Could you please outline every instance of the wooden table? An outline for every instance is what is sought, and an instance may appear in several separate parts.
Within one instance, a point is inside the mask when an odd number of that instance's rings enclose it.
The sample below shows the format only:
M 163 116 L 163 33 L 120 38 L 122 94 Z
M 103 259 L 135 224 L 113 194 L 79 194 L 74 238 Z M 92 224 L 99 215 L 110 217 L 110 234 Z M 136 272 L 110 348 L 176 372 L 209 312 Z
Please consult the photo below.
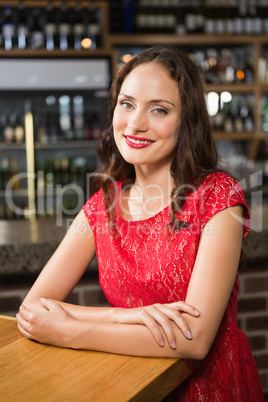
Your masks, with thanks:
M 24 338 L 16 328 L 16 318 L 0 316 L 0 401 L 16 402 L 53 401 L 121 401 L 159 401 L 163 398 L 193 372 L 195 365 L 193 361 L 167 358 L 157 358 L 135 357 L 82 350 L 65 349 L 37 343 Z

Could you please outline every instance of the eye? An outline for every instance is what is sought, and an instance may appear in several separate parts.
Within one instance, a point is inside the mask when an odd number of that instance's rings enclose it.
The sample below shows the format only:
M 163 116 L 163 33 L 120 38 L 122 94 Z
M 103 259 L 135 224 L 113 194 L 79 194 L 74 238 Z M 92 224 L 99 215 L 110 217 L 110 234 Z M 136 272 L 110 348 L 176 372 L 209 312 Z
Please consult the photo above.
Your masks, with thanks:
M 128 109 L 134 108 L 132 107 L 134 106 L 130 103 L 126 101 L 121 101 L 120 104 L 123 108 Z
M 159 114 L 165 114 L 163 115 L 168 114 L 168 111 L 165 109 L 161 108 L 157 108 L 153 110 L 154 113 Z

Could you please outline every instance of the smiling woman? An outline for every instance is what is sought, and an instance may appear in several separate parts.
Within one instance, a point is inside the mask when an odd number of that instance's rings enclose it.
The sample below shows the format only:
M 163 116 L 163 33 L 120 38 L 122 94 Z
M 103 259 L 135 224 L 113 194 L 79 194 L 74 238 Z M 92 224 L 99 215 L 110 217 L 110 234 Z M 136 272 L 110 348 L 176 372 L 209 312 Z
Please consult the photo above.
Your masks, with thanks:
M 151 166 L 164 161 L 169 165 L 173 157 L 180 120 L 180 100 L 178 88 L 173 81 L 164 68 L 153 62 L 140 65 L 127 76 L 122 85 L 117 104 L 114 111 L 113 122 L 114 136 L 116 144 L 123 158 L 129 163 L 136 165 L 149 165 Z M 146 148 L 145 152 L 134 152 L 134 149 L 142 150 Z
M 174 401 L 263 401 L 263 396 L 256 366 L 245 336 L 237 327 L 238 269 L 242 242 L 249 230 L 249 213 L 241 187 L 236 180 L 218 169 L 218 156 L 212 137 L 201 78 L 194 63 L 178 48 L 155 46 L 132 58 L 118 73 L 111 88 L 111 96 L 106 129 L 103 134 L 100 149 L 101 168 L 95 174 L 95 193 L 86 203 L 74 221 L 69 231 L 26 297 L 17 316 L 19 330 L 30 339 L 63 347 L 80 348 L 140 356 L 154 356 L 188 358 L 202 361 L 198 370 L 167 398 Z M 63 302 L 85 271 L 96 251 L 100 282 L 111 308 L 96 308 L 71 305 Z M 86 230 L 75 230 L 82 225 Z

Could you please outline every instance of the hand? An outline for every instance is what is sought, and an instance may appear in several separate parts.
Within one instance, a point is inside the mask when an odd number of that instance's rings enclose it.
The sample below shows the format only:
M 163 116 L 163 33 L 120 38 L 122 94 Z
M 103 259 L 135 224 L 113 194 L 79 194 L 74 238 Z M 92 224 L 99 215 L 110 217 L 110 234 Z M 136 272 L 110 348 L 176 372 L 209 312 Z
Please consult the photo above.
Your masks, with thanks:
M 173 321 L 181 331 L 184 336 L 188 339 L 192 339 L 191 329 L 184 318 L 181 314 L 181 312 L 187 313 L 194 317 L 199 317 L 200 313 L 195 308 L 184 302 L 181 301 L 167 304 L 157 304 L 136 308 L 129 309 L 117 308 L 114 309 L 115 319 L 116 323 L 133 324 L 144 324 L 150 331 L 159 345 L 164 346 L 164 342 L 162 330 L 164 331 L 170 346 L 174 349 L 176 348 L 176 339 L 173 326 L 171 322 Z
M 18 325 L 18 328 L 23 335 L 30 339 L 32 339 L 42 343 L 65 347 L 71 347 L 70 343 L 72 336 L 72 325 L 75 321 L 58 303 L 49 299 L 40 299 L 41 304 L 44 308 L 44 311 L 40 312 L 34 312 L 22 305 L 20 308 L 19 312 L 16 316 Z

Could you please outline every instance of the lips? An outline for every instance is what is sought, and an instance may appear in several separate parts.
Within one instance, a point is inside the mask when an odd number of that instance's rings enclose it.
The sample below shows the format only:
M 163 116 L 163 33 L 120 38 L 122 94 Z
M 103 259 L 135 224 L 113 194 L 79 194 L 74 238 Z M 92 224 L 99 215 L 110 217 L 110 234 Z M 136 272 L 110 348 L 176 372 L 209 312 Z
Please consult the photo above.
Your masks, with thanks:
M 127 145 L 133 148 L 139 149 L 147 147 L 151 145 L 155 141 L 149 140 L 146 138 L 134 136 L 128 135 L 124 135 L 125 141 Z

